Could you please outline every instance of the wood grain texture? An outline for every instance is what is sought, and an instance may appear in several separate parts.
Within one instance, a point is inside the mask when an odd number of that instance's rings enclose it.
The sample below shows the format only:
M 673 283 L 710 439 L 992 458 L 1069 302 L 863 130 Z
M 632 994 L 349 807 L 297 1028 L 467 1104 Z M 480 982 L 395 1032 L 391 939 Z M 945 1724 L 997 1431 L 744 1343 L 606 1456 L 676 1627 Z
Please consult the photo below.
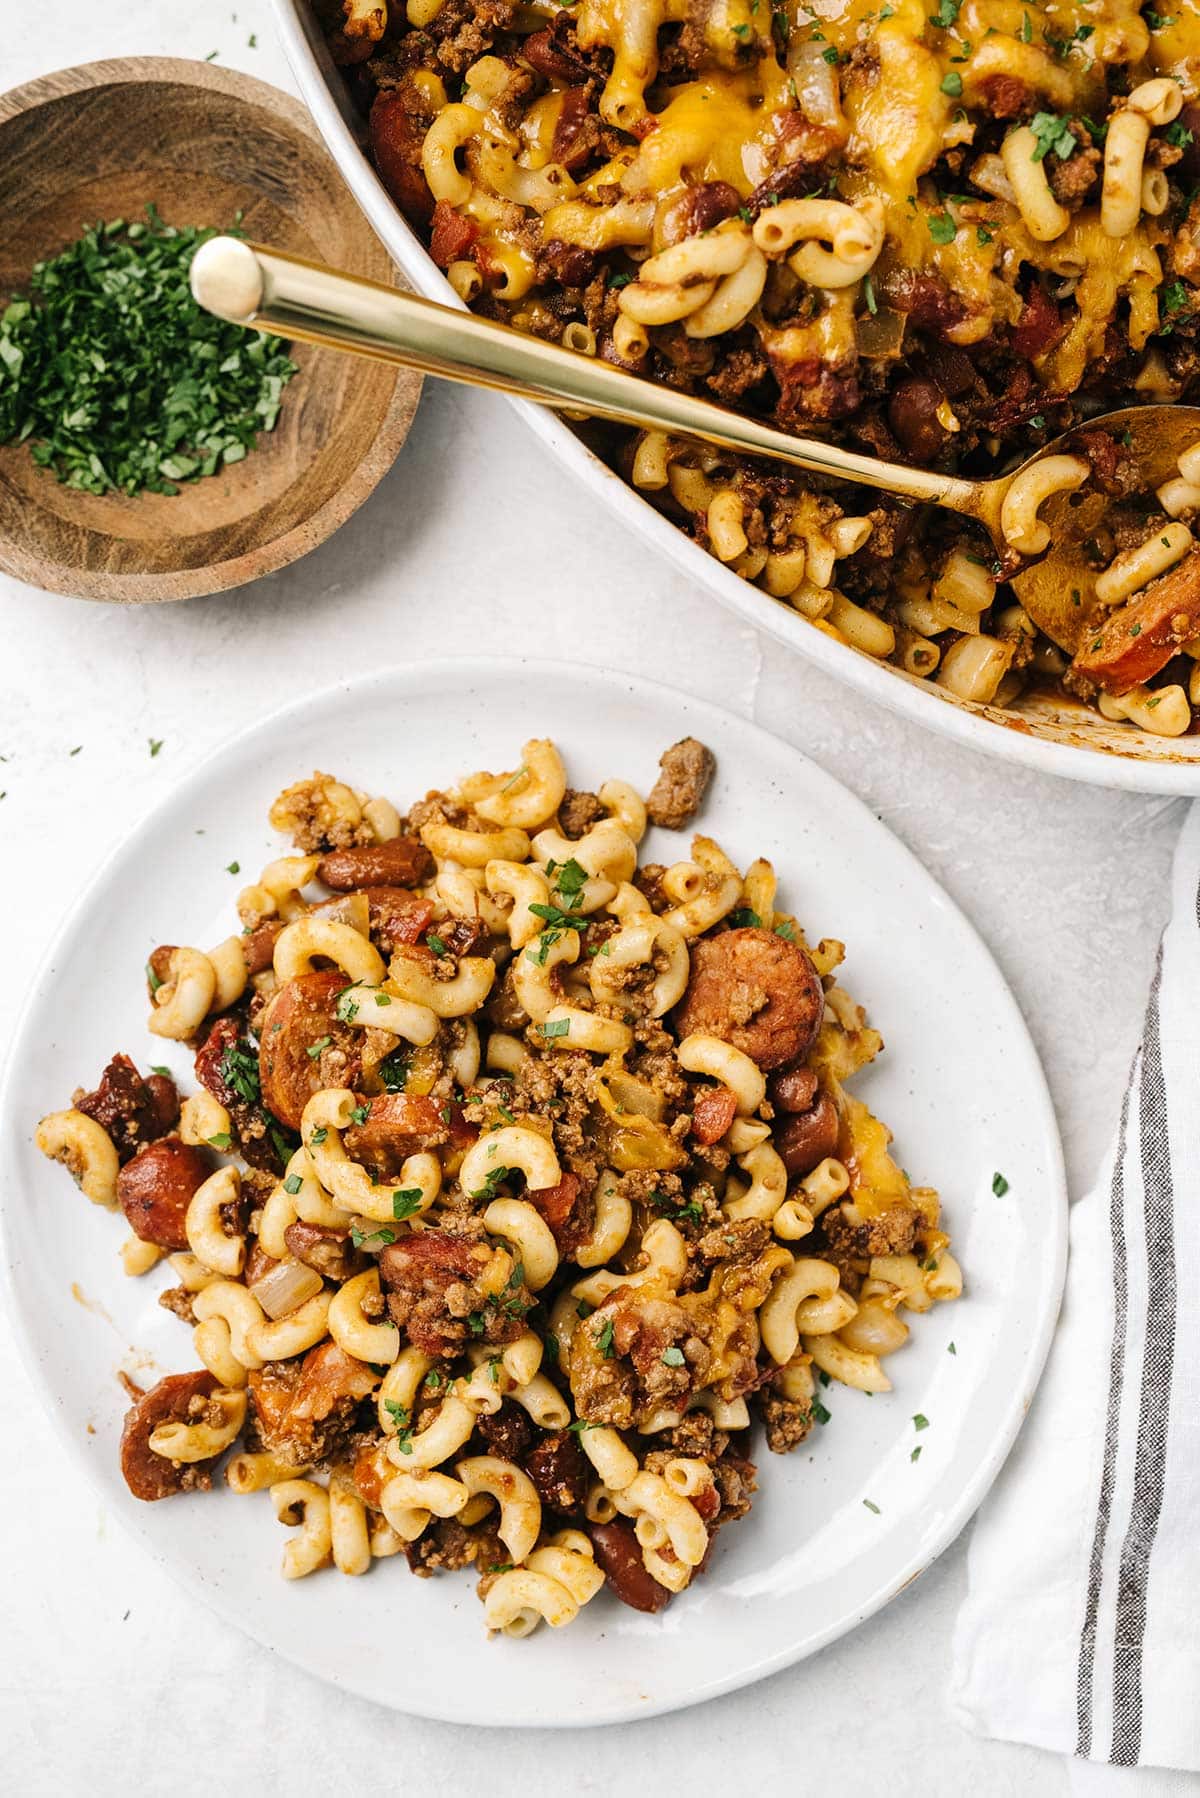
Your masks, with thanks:
M 168 223 L 226 227 L 239 210 L 250 237 L 384 281 L 396 279 L 388 257 L 349 195 L 301 104 L 261 81 L 204 63 L 148 58 L 96 63 L 59 72 L 0 97 L 0 301 L 26 287 L 33 262 L 58 252 L 98 219 L 136 216 L 152 200 Z M 241 464 L 182 487 L 178 495 L 94 496 L 74 491 L 34 464 L 25 446 L 0 447 L 0 568 L 38 587 L 87 598 L 139 602 L 181 599 L 235 587 L 284 566 L 326 539 L 366 498 L 395 458 L 411 424 L 422 382 L 415 373 L 298 344 L 292 352 L 300 371 L 286 387 L 278 425 Z

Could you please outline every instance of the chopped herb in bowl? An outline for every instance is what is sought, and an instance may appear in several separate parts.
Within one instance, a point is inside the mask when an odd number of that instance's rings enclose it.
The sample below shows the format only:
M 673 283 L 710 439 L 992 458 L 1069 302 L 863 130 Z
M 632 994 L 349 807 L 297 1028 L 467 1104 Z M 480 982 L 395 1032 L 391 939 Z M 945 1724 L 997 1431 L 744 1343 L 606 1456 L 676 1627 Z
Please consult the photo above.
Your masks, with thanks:
M 58 255 L 33 266 L 28 295 L 14 297 L 0 314 L 0 443 L 28 442 L 34 461 L 71 487 L 95 494 L 177 493 L 180 486 L 242 459 L 255 447 L 258 433 L 276 426 L 284 387 L 296 370 L 278 337 L 251 335 L 200 310 L 189 293 L 188 272 L 193 253 L 215 231 L 166 225 L 151 205 L 143 222 L 119 219 L 95 225 Z

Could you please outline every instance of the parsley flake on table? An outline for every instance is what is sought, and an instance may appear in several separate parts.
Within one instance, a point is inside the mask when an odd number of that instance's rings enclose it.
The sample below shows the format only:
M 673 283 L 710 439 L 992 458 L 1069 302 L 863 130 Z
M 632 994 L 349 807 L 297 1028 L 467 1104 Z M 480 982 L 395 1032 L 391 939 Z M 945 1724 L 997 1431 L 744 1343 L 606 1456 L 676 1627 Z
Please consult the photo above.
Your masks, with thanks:
M 993 1173 L 992 1184 L 992 1190 L 995 1196 L 1002 1197 L 1009 1191 L 1009 1182 L 1001 1172 L 997 1171 Z
M 278 416 L 283 387 L 296 371 L 277 338 L 250 333 L 202 311 L 190 295 L 189 270 L 193 254 L 215 231 L 167 225 L 151 205 L 144 220 L 96 223 L 56 256 L 33 265 L 26 292 L 0 308 L 0 442 L 28 442 L 33 460 L 70 487 L 96 494 L 178 493 L 180 483 L 216 473 L 223 465 L 242 460 Z

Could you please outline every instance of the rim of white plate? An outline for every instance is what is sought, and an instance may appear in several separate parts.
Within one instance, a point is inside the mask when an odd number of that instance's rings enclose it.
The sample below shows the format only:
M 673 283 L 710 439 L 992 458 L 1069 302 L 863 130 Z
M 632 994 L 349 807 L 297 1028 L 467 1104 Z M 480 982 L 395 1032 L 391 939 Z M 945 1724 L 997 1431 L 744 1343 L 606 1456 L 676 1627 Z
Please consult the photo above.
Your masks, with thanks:
M 13 1033 L 0 1091 L 0 1141 L 9 1142 L 23 1121 L 13 1115 L 16 1074 L 25 1038 L 34 1032 L 34 1003 L 39 983 L 88 910 L 92 893 L 173 812 L 227 760 L 237 760 L 246 746 L 292 717 L 362 688 L 396 681 L 414 683 L 453 672 L 459 680 L 494 679 L 498 668 L 519 670 L 522 675 L 621 686 L 646 701 L 685 706 L 690 714 L 711 717 L 723 733 L 740 733 L 774 756 L 793 759 L 804 766 L 806 778 L 889 839 L 895 851 L 937 889 L 946 910 L 993 969 L 1010 1028 L 1025 1048 L 1038 1109 L 1037 1134 L 1047 1149 L 1047 1208 L 1054 1229 L 1040 1273 L 1042 1293 L 1036 1324 L 1027 1341 L 1021 1377 L 995 1430 L 989 1450 L 921 1549 L 875 1588 L 863 1602 L 816 1633 L 706 1682 L 685 1698 L 620 1704 L 599 1718 L 554 1716 L 531 1723 L 505 1714 L 466 1719 L 451 1705 L 391 1706 L 437 1720 L 491 1727 L 598 1727 L 665 1714 L 743 1688 L 798 1662 L 854 1629 L 898 1595 L 948 1548 L 973 1516 L 1011 1451 L 1041 1376 L 1057 1324 L 1067 1263 L 1068 1201 L 1061 1138 L 1042 1063 L 1008 982 L 973 924 L 907 846 L 859 798 L 797 748 L 747 719 L 669 685 L 559 659 L 510 657 L 444 658 L 393 666 L 306 693 L 223 739 L 160 799 L 95 869 L 41 959 Z M 13 1253 L 6 1180 L 0 1183 L 0 1280 L 22 1363 L 55 1433 L 92 1488 L 105 1499 L 105 1485 L 61 1409 L 48 1373 L 42 1368 L 13 1274 Z M 227 1606 L 224 1594 L 210 1590 L 197 1569 L 159 1548 L 118 1510 L 116 1519 L 131 1539 L 188 1593 L 264 1647 L 333 1685 L 380 1702 L 384 1700 L 306 1659 L 299 1646 L 283 1642 Z
M 778 601 L 765 602 L 761 591 L 727 570 L 630 488 L 547 408 L 512 397 L 508 402 L 564 466 L 615 511 L 622 521 L 743 620 L 878 704 L 970 749 L 1068 780 L 1115 789 L 1176 795 L 1200 795 L 1200 741 L 1195 754 L 1180 760 L 1049 740 L 1031 733 L 1023 723 L 1004 724 L 942 696 L 940 691 L 833 639 Z M 395 262 L 418 292 L 443 304 L 466 309 L 386 191 L 364 153 L 321 63 L 328 57 L 305 0 L 272 0 L 278 31 L 301 94 L 349 190 Z

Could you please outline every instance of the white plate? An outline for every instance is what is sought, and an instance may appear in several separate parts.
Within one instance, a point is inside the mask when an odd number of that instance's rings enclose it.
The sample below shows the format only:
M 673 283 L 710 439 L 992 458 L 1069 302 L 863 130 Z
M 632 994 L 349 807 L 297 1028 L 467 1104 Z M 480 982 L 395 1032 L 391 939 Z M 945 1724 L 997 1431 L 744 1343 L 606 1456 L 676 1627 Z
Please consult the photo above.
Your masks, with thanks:
M 1054 1326 L 1065 1260 L 1066 1208 L 1060 1145 L 1041 1069 L 1013 999 L 979 938 L 932 879 L 861 803 L 797 752 L 738 719 L 665 688 L 569 665 L 527 661 L 419 664 L 336 687 L 278 713 L 212 756 L 118 850 L 71 918 L 34 985 L 0 1112 L 10 1299 L 38 1387 L 71 1452 L 153 1557 L 229 1620 L 314 1673 L 397 1709 L 477 1724 L 573 1725 L 614 1721 L 696 1703 L 772 1672 L 836 1638 L 897 1594 L 954 1538 L 977 1506 L 1009 1449 L 1034 1389 Z M 265 809 L 281 786 L 319 766 L 403 803 L 478 766 L 510 766 L 523 738 L 535 730 L 559 741 L 576 786 L 619 775 L 646 790 L 663 746 L 692 732 L 716 750 L 719 771 L 701 820 L 741 866 L 763 853 L 777 865 L 783 900 L 814 934 L 846 942 L 848 989 L 866 1004 L 888 1047 L 855 1088 L 894 1128 L 902 1165 L 941 1190 L 968 1296 L 916 1320 L 911 1342 L 891 1363 L 895 1394 L 870 1398 L 834 1387 L 824 1394 L 833 1420 L 789 1459 L 759 1454 L 761 1489 L 750 1517 L 722 1534 L 708 1575 L 657 1619 L 638 1615 L 602 1594 L 567 1631 L 488 1643 L 469 1573 L 419 1581 L 393 1561 L 354 1581 L 331 1573 L 289 1584 L 277 1574 L 284 1538 L 265 1495 L 239 1499 L 225 1489 L 145 1506 L 128 1495 L 117 1467 L 117 1442 L 125 1401 L 114 1374 L 119 1364 L 146 1378 L 196 1365 L 187 1329 L 155 1302 L 168 1276 L 125 1279 L 116 1260 L 123 1222 L 89 1205 L 32 1145 L 35 1120 L 95 1077 L 114 1050 L 188 1070 L 186 1054 L 147 1035 L 141 966 L 156 942 L 215 942 L 234 924 L 231 858 L 250 874 L 276 850 Z M 654 833 L 648 856 L 678 855 L 680 838 Z M 997 1169 L 1011 1182 L 1003 1198 L 991 1191 Z
M 957 700 L 927 680 L 909 676 L 814 629 L 800 614 L 731 573 L 626 484 L 548 409 L 516 399 L 511 403 L 557 458 L 627 525 L 733 612 L 879 704 L 970 747 L 1059 776 L 1108 787 L 1176 794 L 1200 794 L 1200 737 L 1165 739 L 1104 721 L 1096 711 L 1071 700 L 1022 702 L 1021 717 Z M 347 99 L 340 73 L 332 64 L 309 0 L 272 0 L 289 64 L 322 136 L 353 195 L 397 265 L 418 293 L 455 308 L 463 305 L 378 178 L 361 145 L 362 121 Z

